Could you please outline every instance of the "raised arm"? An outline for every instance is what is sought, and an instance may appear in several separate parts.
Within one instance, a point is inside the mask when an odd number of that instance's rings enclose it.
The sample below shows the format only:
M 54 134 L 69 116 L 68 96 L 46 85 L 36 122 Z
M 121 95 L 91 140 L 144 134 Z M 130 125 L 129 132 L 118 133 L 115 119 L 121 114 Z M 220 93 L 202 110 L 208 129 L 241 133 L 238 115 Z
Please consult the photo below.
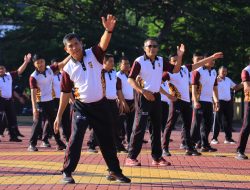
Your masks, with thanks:
M 108 13 L 107 18 L 103 17 L 101 17 L 103 26 L 105 29 L 105 31 L 101 38 L 100 42 L 99 43 L 100 48 L 104 51 L 106 51 L 107 48 L 110 42 L 112 33 L 116 24 L 116 19 L 113 15 L 109 14 Z
M 192 65 L 192 71 L 202 66 L 203 66 L 208 62 L 221 58 L 223 58 L 223 54 L 222 52 L 218 52 L 216 53 L 215 53 L 211 56 L 203 59 Z
M 59 70 L 63 69 L 63 67 L 67 64 L 71 57 L 70 55 L 68 56 L 62 61 L 58 63 L 56 64 L 58 64 L 58 68 Z
M 177 63 L 174 68 L 173 71 L 173 73 L 175 73 L 179 72 L 182 64 L 182 58 L 185 51 L 185 47 L 182 43 L 181 46 L 177 46 Z
M 31 60 L 31 55 L 29 52 L 28 54 L 24 56 L 24 60 L 23 64 L 19 67 L 17 71 L 18 75 L 21 75 L 25 70 L 28 64 Z

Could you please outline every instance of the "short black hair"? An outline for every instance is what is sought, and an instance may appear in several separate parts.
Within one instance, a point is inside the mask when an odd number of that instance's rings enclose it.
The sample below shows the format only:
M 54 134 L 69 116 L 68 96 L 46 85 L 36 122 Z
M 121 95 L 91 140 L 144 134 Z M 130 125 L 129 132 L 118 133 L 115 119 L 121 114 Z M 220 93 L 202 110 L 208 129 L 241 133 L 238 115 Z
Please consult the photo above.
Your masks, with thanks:
M 198 56 L 198 57 L 203 56 L 204 56 L 201 51 L 197 50 L 193 53 L 193 57 Z
M 124 61 L 128 61 L 128 63 L 131 67 L 131 64 L 129 60 L 126 56 L 122 56 L 119 61 L 119 68 L 122 64 L 123 59 Z
M 122 56 L 119 61 L 120 64 L 122 61 L 122 60 L 129 61 L 129 60 L 126 56 Z
M 176 57 L 178 55 L 175 53 L 170 53 L 168 57 L 169 61 L 171 58 L 172 57 Z
M 219 70 L 226 69 L 227 71 L 227 67 L 225 66 L 221 66 L 219 69 Z
M 60 61 L 56 58 L 52 58 L 54 59 L 51 59 L 50 63 L 53 64 L 55 63 L 53 62 L 57 62 Z
M 34 62 L 40 59 L 44 59 L 44 57 L 42 55 L 38 54 L 34 54 L 32 58 L 33 63 Z
M 6 69 L 6 67 L 2 65 L 0 65 L 0 68 Z
M 79 41 L 81 41 L 81 38 L 75 33 L 68 33 L 70 34 L 66 34 L 63 39 L 63 44 L 66 45 L 68 41 L 69 41 L 75 38 Z
M 148 41 L 155 41 L 158 45 L 158 41 L 157 38 L 151 37 L 147 38 L 144 42 L 144 47 L 145 45 Z
M 107 53 L 104 55 L 104 62 L 108 61 L 109 58 L 114 58 L 113 54 Z

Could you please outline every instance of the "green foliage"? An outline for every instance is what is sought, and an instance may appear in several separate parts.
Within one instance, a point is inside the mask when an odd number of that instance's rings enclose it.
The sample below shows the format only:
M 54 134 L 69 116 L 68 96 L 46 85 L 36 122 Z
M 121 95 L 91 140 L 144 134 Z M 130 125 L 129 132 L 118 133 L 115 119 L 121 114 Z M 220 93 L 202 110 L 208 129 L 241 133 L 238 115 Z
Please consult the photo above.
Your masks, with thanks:
M 65 34 L 71 32 L 75 32 L 82 36 L 85 46 L 89 47 L 97 43 L 104 30 L 102 26 L 100 17 L 110 13 L 116 15 L 118 19 L 117 26 L 112 37 L 112 40 L 108 51 L 115 54 L 117 62 L 121 55 L 126 55 L 132 61 L 143 52 L 142 48 L 143 42 L 146 37 L 158 37 L 161 45 L 161 49 L 160 54 L 166 56 L 171 52 L 176 50 L 176 46 L 183 42 L 186 45 L 185 62 L 191 63 L 192 52 L 197 49 L 207 52 L 223 51 L 225 55 L 224 59 L 218 62 L 217 66 L 225 65 L 229 67 L 229 73 L 232 78 L 238 82 L 240 81 L 240 73 L 242 69 L 247 63 L 247 56 L 250 55 L 250 26 L 250 2 L 247 0 L 234 0 L 230 1 L 216 0 L 212 1 L 208 0 L 189 0 L 185 1 L 181 0 L 136 0 L 37 0 L 2 0 L 0 3 L 0 20 L 3 20 L 2 24 L 12 24 L 20 26 L 20 29 L 6 33 L 6 36 L 0 40 L 0 61 L 11 68 L 16 67 L 22 62 L 23 56 L 27 52 L 43 54 L 48 61 L 55 57 L 63 59 L 66 55 L 63 49 L 62 39 Z M 27 76 L 33 71 L 31 66 L 28 72 L 24 72 Z

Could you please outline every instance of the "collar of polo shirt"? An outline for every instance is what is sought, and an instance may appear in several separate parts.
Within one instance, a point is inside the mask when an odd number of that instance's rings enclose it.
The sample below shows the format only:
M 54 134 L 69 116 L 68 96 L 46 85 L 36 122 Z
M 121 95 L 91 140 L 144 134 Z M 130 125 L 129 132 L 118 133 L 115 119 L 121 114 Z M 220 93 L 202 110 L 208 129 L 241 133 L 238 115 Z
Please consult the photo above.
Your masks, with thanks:
M 48 68 L 46 66 L 45 69 L 43 72 L 38 71 L 36 67 L 35 71 L 36 69 L 36 75 L 43 74 L 45 75 L 46 71 Z
M 144 51 L 144 60 L 150 59 L 149 60 L 151 59 L 146 55 L 146 54 Z M 159 59 L 157 55 L 155 58 L 155 60 L 158 60 Z
M 226 78 L 225 76 L 224 78 L 220 76 L 217 77 L 223 80 L 227 79 Z
M 209 69 L 205 66 L 203 66 L 203 70 L 207 70 Z M 212 66 L 210 70 L 213 70 L 214 68 Z
M 4 78 L 3 77 L 7 76 L 6 72 L 4 75 L 0 76 L 0 77 Z
M 127 78 L 129 74 L 130 73 L 126 74 L 124 71 L 120 71 L 121 74 L 126 76 Z
M 103 69 L 103 72 L 111 73 L 115 70 L 113 69 L 112 69 L 109 71 L 108 71 L 105 69 Z

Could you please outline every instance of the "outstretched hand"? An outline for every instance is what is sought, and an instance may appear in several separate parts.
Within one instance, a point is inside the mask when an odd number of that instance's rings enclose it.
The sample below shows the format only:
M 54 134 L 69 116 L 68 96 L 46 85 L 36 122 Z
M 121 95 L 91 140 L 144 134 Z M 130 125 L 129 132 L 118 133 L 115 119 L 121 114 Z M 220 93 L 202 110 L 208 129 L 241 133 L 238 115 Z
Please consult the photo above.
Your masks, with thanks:
M 31 57 L 32 57 L 31 53 L 28 53 L 28 54 L 24 56 L 24 61 L 25 63 L 29 63 L 31 61 Z
M 213 58 L 216 59 L 223 58 L 223 53 L 221 52 L 217 52 L 213 54 Z
M 105 19 L 105 17 L 101 17 L 102 21 L 102 23 L 105 29 L 111 32 L 113 31 L 116 24 L 116 17 L 110 14 L 109 13 Z
M 184 44 L 179 45 L 181 46 L 177 46 L 177 55 L 179 56 L 183 56 L 184 52 L 185 52 L 185 48 Z

